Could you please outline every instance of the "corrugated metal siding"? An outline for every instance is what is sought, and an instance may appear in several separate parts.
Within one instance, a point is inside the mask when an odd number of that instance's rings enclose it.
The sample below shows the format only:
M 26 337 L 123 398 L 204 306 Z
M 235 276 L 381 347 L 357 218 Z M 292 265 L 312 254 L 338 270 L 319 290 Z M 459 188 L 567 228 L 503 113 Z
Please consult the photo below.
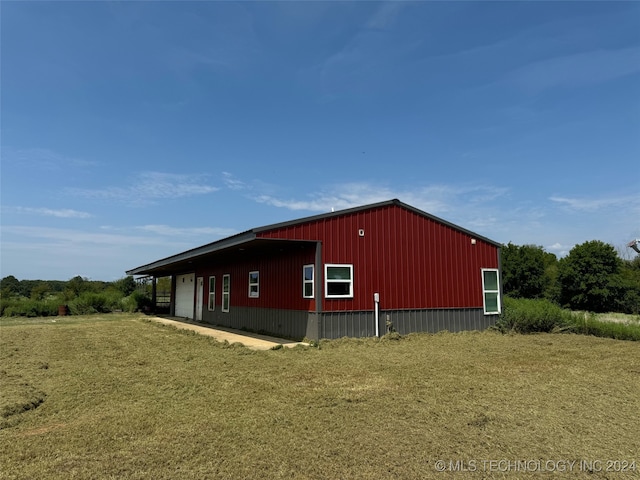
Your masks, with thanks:
M 216 276 L 216 311 L 221 310 L 222 294 L 222 275 L 230 274 L 231 283 L 230 290 L 230 309 L 245 307 L 315 311 L 315 299 L 303 298 L 302 282 L 303 264 L 313 264 L 315 260 L 315 245 L 309 245 L 285 246 L 280 250 L 275 251 L 268 256 L 260 256 L 247 252 L 246 256 L 239 256 L 226 263 L 220 260 L 217 264 L 199 267 L 196 275 L 205 277 L 204 298 L 205 310 L 207 309 L 209 293 L 209 276 Z M 248 296 L 249 275 L 251 271 L 259 271 L 259 298 L 253 298 Z
M 354 265 L 354 299 L 323 299 L 323 311 L 350 311 L 373 309 L 373 293 L 380 292 L 381 309 L 468 308 L 482 307 L 482 291 L 481 268 L 498 268 L 498 248 L 477 238 L 474 246 L 468 234 L 396 205 L 388 205 L 383 207 L 276 229 L 258 233 L 261 238 L 279 238 L 322 241 L 322 263 L 342 263 Z M 364 229 L 364 236 L 359 236 L 359 229 Z
M 241 329 L 299 340 L 308 335 L 309 312 L 305 311 L 261 308 L 239 307 L 232 307 L 228 313 L 222 313 L 219 309 L 214 312 L 204 311 L 204 321 L 210 324 L 223 326 L 240 330 Z
M 411 310 L 381 311 L 379 317 L 379 331 L 381 336 L 387 332 L 386 322 L 388 314 L 395 330 L 402 335 L 414 332 L 429 332 L 433 333 L 445 330 L 452 332 L 456 332 L 468 330 L 483 330 L 495 324 L 497 317 L 484 315 L 482 309 L 436 309 L 432 310 Z M 320 315 L 320 338 L 336 339 L 346 336 L 351 337 L 366 337 L 375 335 L 375 322 L 373 312 L 363 311 L 361 312 L 326 312 Z
M 385 312 L 384 317 L 386 323 L 386 314 L 388 314 L 395 330 L 402 335 L 414 332 L 429 332 L 434 333 L 440 331 L 447 330 L 451 332 L 457 332 L 469 330 L 484 330 L 493 325 L 497 319 L 497 315 L 484 315 L 483 309 L 437 309 L 435 310 L 405 310 Z
M 222 313 L 219 309 L 214 312 L 204 311 L 204 319 L 206 323 L 242 330 L 242 329 L 289 338 L 298 339 L 306 338 L 316 340 L 323 338 L 334 339 L 344 337 L 369 337 L 375 335 L 374 313 L 369 311 L 316 313 L 296 310 L 240 307 L 234 307 L 227 313 Z M 386 323 L 388 315 L 395 330 L 402 335 L 414 332 L 429 332 L 433 333 L 444 330 L 455 332 L 467 330 L 483 330 L 495 324 L 497 317 L 484 315 L 482 309 L 435 309 L 431 310 L 403 310 L 381 311 L 379 317 L 379 332 L 381 336 L 388 332 Z
M 348 312 L 343 311 L 339 312 L 325 312 L 320 315 L 320 328 L 319 330 L 320 338 L 334 339 L 344 337 L 366 337 L 375 336 L 375 329 L 374 316 L 373 312 L 367 311 L 362 311 Z M 379 330 L 382 335 L 384 330 Z

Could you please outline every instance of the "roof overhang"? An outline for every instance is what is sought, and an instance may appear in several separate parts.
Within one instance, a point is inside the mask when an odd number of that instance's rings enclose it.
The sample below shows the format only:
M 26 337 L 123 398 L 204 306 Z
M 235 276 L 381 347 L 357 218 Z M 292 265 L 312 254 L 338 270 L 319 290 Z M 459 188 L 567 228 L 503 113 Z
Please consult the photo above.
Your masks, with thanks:
M 228 262 L 239 260 L 249 255 L 266 255 L 289 248 L 293 248 L 318 243 L 314 241 L 257 238 L 255 233 L 251 231 L 230 237 L 199 247 L 126 271 L 127 275 L 150 275 L 158 277 L 193 271 L 196 263 L 201 264 L 214 264 L 221 261 Z

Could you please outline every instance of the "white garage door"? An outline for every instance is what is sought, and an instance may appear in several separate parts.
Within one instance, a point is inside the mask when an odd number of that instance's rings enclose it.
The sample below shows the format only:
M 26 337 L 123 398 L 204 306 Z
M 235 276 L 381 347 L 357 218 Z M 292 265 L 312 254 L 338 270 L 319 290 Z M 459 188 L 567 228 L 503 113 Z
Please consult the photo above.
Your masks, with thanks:
M 193 319 L 194 306 L 195 276 L 194 272 L 189 274 L 181 275 L 177 275 L 176 280 L 176 289 L 175 302 L 176 306 L 175 311 L 175 316 Z

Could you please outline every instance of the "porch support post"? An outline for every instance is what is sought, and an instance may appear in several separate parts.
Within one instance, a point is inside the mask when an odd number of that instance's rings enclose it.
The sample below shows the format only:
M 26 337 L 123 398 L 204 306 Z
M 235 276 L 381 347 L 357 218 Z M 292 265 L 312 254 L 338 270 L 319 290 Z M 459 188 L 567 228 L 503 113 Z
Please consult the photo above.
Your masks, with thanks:
M 155 314 L 156 311 L 157 305 L 157 278 L 154 276 L 152 276 L 152 310 Z

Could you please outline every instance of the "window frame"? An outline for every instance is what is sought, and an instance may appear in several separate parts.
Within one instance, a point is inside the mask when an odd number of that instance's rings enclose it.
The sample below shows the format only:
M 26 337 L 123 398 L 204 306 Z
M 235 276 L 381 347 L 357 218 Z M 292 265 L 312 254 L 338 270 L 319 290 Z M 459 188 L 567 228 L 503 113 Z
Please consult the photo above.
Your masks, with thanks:
M 302 278 L 303 282 L 302 289 L 303 298 L 313 299 L 315 294 L 315 264 L 307 264 L 303 266 Z M 311 278 L 310 280 L 306 278 L 306 269 L 311 268 Z M 311 285 L 311 293 L 307 296 L 306 289 L 307 285 Z
M 250 271 L 248 277 L 248 298 L 259 298 L 260 294 L 260 276 L 259 271 Z M 252 283 L 252 275 L 255 274 L 256 280 Z M 252 287 L 255 287 L 255 291 L 252 291 Z
M 215 295 L 216 277 L 214 276 L 209 276 L 209 282 L 208 286 L 209 290 L 208 305 L 208 311 L 215 311 Z
M 230 287 L 231 285 L 230 274 L 224 274 L 222 284 L 222 302 L 221 309 L 223 313 L 228 313 L 230 309 Z M 226 284 L 226 290 L 225 287 L 225 282 Z
M 332 299 L 342 299 L 353 298 L 354 294 L 354 277 L 353 264 L 325 264 L 324 272 L 325 294 L 325 298 Z M 329 295 L 329 283 L 349 283 L 349 293 L 341 295 Z M 349 268 L 350 273 L 350 277 L 348 280 L 340 279 L 329 279 L 329 268 L 338 268 Z
M 483 309 L 484 315 L 500 315 L 502 305 L 501 305 L 500 282 L 499 269 L 491 268 L 481 268 L 482 284 Z M 485 284 L 485 272 L 490 272 L 495 273 L 496 277 L 496 289 L 488 289 Z M 496 311 L 487 311 L 487 294 L 493 295 L 494 293 L 496 296 L 496 303 L 497 307 Z

